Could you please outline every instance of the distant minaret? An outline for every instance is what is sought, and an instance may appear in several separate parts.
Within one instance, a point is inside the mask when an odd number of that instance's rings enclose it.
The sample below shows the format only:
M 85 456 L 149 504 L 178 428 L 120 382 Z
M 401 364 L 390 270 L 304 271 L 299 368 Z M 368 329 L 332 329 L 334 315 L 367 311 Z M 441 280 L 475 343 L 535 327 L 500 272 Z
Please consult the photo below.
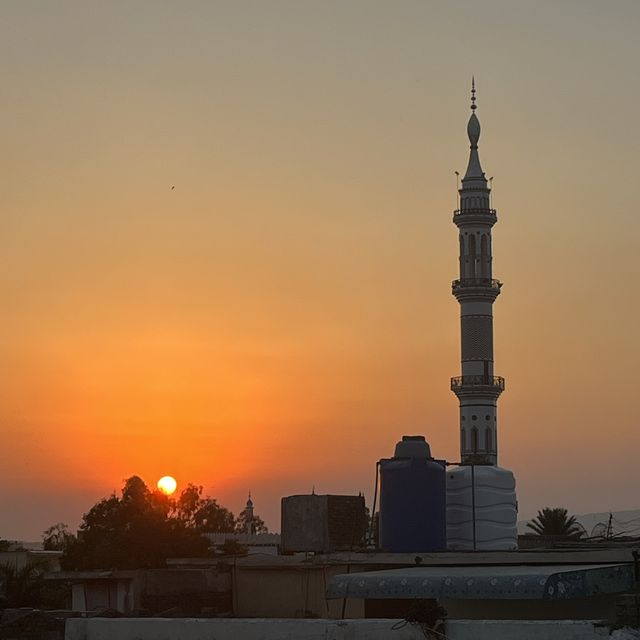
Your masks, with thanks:
M 478 142 L 480 135 L 480 124 L 476 114 L 475 80 L 472 80 L 471 113 L 467 128 L 470 145 L 470 155 L 467 169 L 460 190 L 460 209 L 454 212 L 453 220 L 459 230 L 460 258 L 460 277 L 452 283 L 452 292 L 461 306 L 461 376 L 452 378 L 451 387 L 460 403 L 461 462 L 497 465 L 497 399 L 504 389 L 504 378 L 494 376 L 493 347 L 493 304 L 501 289 L 501 282 L 492 278 L 492 249 L 491 230 L 497 219 L 495 210 L 491 209 L 490 192 L 478 155 Z
M 254 507 L 253 503 L 251 499 L 251 493 L 249 492 L 248 498 L 245 509 L 246 519 L 246 534 L 255 534 L 254 516 L 253 507 Z

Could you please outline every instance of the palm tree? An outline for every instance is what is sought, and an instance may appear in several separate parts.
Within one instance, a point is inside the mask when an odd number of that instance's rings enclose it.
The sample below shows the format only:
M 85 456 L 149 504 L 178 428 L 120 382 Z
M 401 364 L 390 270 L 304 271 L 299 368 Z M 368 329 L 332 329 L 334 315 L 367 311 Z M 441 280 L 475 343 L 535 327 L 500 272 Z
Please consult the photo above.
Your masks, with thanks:
M 578 539 L 583 535 L 584 530 L 573 515 L 569 515 L 567 509 L 558 507 L 554 508 L 546 507 L 538 511 L 537 516 L 525 525 L 539 535 L 552 536 L 562 536 L 573 539 Z
M 6 606 L 11 607 L 37 606 L 40 602 L 41 591 L 43 586 L 44 567 L 42 563 L 36 562 L 29 562 L 19 569 L 15 564 L 0 564 L 0 581 L 4 582 L 4 587 Z

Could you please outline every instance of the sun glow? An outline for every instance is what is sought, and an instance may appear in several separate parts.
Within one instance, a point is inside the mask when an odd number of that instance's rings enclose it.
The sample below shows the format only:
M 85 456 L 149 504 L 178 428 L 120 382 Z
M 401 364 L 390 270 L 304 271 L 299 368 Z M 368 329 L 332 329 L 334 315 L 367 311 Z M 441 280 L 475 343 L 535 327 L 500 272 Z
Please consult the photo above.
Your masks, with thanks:
M 175 479 L 171 476 L 164 476 L 157 481 L 157 486 L 160 491 L 166 495 L 170 495 L 174 493 L 177 487 L 177 483 Z

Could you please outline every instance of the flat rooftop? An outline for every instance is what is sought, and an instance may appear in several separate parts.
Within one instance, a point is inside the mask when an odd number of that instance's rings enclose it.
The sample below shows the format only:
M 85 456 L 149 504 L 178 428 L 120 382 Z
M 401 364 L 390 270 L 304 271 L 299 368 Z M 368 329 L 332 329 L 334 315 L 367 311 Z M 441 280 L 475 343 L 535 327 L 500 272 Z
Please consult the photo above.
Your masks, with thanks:
M 240 568 L 270 569 L 287 568 L 302 568 L 324 566 L 360 566 L 370 569 L 395 568 L 417 566 L 484 566 L 533 565 L 570 565 L 613 564 L 633 562 L 633 548 L 612 547 L 595 549 L 569 549 L 475 552 L 406 553 L 364 552 L 339 552 L 327 554 L 300 553 L 293 555 L 274 556 L 257 554 L 230 560 Z M 167 562 L 168 566 L 182 564 L 215 564 L 222 559 L 172 559 Z

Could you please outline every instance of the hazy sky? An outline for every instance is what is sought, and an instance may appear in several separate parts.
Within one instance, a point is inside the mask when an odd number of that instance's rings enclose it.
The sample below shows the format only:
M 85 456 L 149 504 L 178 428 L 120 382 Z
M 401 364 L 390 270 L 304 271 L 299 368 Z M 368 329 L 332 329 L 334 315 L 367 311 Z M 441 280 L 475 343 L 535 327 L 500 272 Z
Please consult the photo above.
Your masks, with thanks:
M 477 77 L 482 166 L 495 183 L 494 274 L 505 283 L 495 310 L 496 372 L 508 381 L 498 411 L 500 463 L 516 472 L 521 518 L 544 506 L 564 506 L 576 512 L 640 507 L 637 491 L 640 438 L 636 404 L 640 268 L 638 207 L 640 2 L 629 1 L 266 1 L 1 1 L 0 6 L 0 362 L 0 537 L 38 539 L 44 527 L 61 520 L 75 527 L 90 505 L 136 473 L 152 485 L 164 473 L 196 483 L 237 513 L 251 490 L 257 511 L 278 531 L 280 496 L 310 491 L 372 494 L 376 460 L 390 455 L 401 434 L 424 433 L 437 457 L 458 460 L 458 409 L 448 378 L 459 373 L 459 307 L 449 290 L 457 269 L 457 230 L 450 219 L 456 200 L 454 171 L 466 168 L 469 77 Z

